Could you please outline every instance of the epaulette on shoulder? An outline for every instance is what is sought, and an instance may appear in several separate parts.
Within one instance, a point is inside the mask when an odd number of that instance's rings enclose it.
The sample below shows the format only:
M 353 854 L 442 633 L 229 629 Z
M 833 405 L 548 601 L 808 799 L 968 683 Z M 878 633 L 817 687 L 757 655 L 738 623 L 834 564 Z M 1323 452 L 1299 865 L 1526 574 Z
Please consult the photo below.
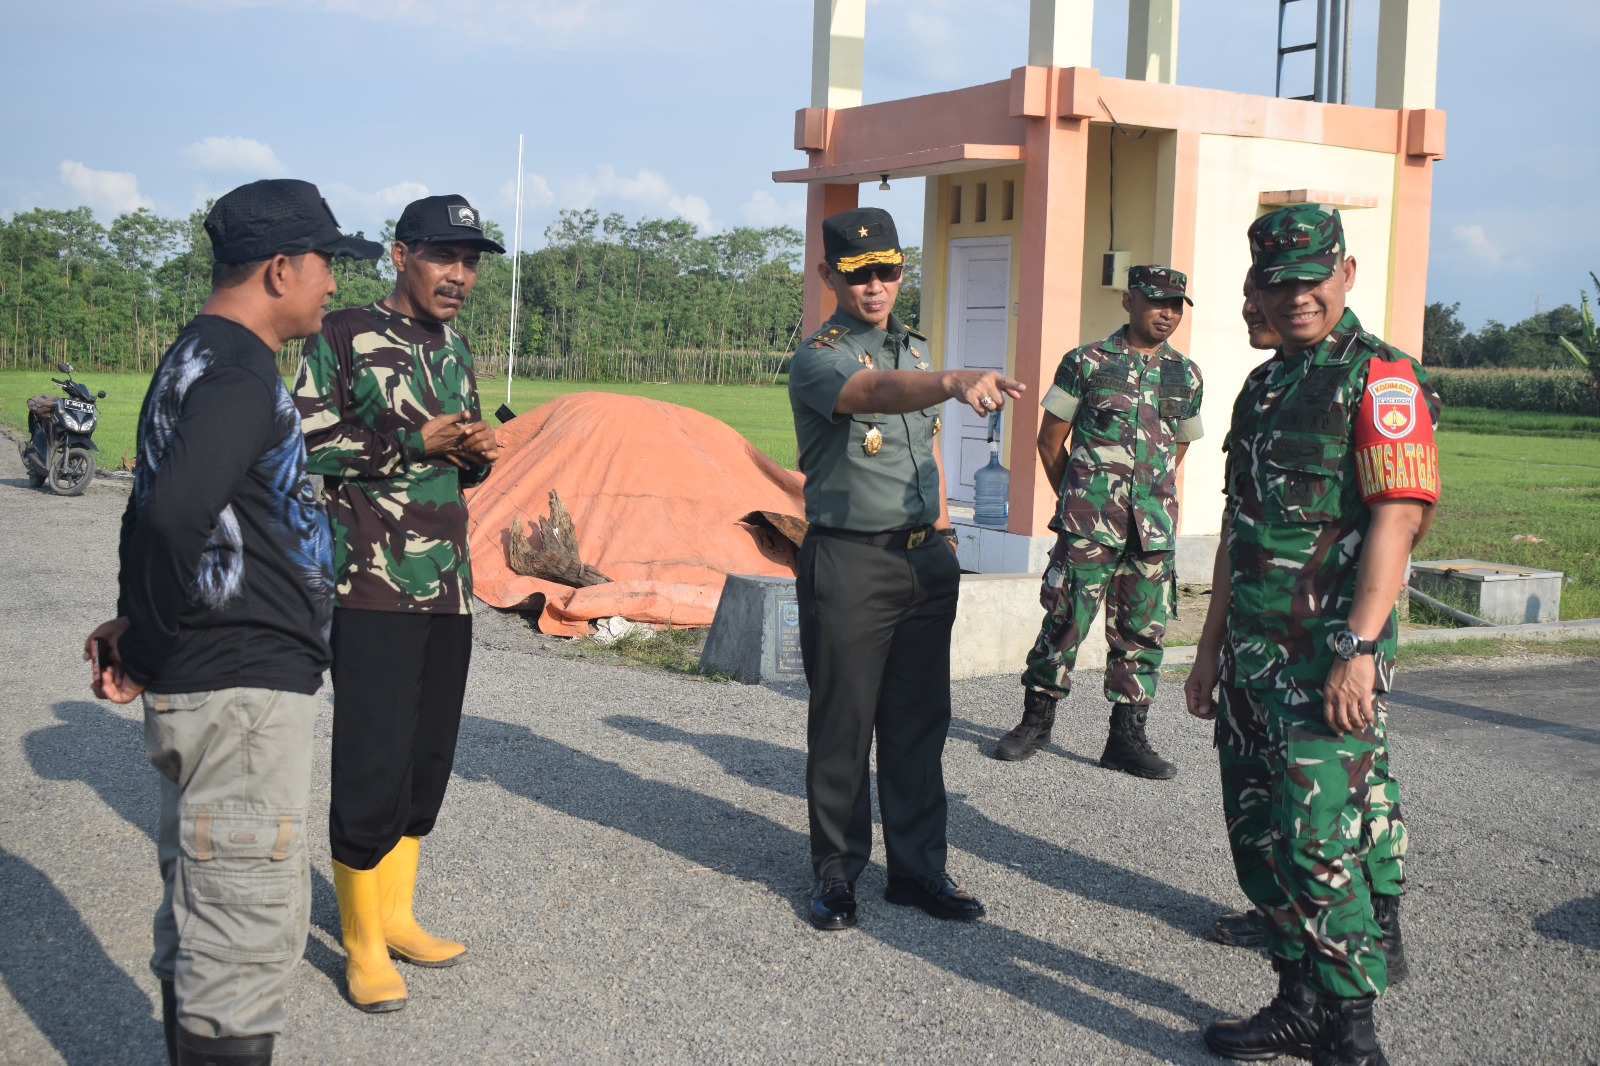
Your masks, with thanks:
M 1373 334 L 1363 331 L 1361 335 L 1361 341 L 1371 349 L 1375 357 L 1387 362 L 1394 362 L 1402 360 L 1410 360 L 1414 362 L 1419 362 L 1409 355 Z
M 837 348 L 837 343 L 850 333 L 849 327 L 838 324 L 830 324 L 813 336 L 811 342 L 812 347 L 825 347 Z
M 925 341 L 928 339 L 926 335 L 916 329 L 906 326 L 905 329 L 908 335 L 917 339 Z

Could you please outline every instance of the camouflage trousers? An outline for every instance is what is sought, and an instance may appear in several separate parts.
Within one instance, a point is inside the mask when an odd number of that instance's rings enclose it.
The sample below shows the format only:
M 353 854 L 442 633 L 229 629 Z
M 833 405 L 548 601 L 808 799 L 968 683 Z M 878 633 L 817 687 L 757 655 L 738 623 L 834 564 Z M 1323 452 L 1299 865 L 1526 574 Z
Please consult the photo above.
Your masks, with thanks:
M 1174 553 L 1170 550 L 1144 551 L 1133 537 L 1121 549 L 1075 535 L 1061 534 L 1051 553 L 1039 600 L 1046 614 L 1022 676 L 1022 686 L 1062 700 L 1071 689 L 1071 676 L 1080 645 L 1109 589 L 1105 628 L 1108 650 L 1104 689 L 1108 702 L 1148 705 L 1154 697 L 1163 655 L 1162 641 L 1169 611 L 1169 584 Z
M 1371 894 L 1401 894 L 1407 837 L 1400 810 L 1398 787 L 1389 772 L 1385 710 L 1377 695 L 1377 718 L 1368 729 L 1338 737 L 1323 722 L 1320 692 L 1304 703 L 1305 691 L 1245 690 L 1223 685 L 1216 723 L 1224 812 L 1237 878 L 1247 897 L 1263 914 L 1270 953 L 1293 960 L 1311 953 L 1313 985 L 1330 996 L 1357 997 L 1382 993 L 1386 984 L 1385 962 L 1371 908 Z

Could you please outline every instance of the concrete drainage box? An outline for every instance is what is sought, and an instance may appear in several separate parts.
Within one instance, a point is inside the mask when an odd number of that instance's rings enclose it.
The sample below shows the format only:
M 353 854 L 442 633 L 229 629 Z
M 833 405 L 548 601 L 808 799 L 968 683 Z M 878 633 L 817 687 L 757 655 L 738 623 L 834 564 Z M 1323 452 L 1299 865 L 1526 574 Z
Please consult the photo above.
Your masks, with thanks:
M 1560 621 L 1560 597 L 1564 576 L 1561 572 L 1511 566 L 1470 559 L 1455 559 L 1412 563 L 1410 584 L 1425 594 L 1483 619 L 1501 624 L 1519 624 Z

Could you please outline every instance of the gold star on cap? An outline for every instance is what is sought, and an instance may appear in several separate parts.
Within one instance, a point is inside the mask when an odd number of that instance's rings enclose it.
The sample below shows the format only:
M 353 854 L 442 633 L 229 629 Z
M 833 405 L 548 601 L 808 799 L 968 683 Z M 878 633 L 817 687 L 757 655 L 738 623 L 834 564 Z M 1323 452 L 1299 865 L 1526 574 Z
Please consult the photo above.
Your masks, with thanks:
M 868 236 L 868 231 L 867 227 L 863 226 L 858 229 L 858 236 L 863 238 Z

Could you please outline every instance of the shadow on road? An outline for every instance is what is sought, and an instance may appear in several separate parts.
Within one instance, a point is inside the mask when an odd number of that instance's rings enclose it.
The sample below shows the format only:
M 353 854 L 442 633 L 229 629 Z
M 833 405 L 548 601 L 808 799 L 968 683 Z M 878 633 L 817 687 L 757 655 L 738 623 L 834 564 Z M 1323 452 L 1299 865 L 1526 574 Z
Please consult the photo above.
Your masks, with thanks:
M 1451 700 L 1403 691 L 1392 691 L 1389 698 L 1394 702 L 1424 710 L 1437 712 L 1493 725 L 1529 731 L 1594 744 L 1600 744 L 1600 730 L 1566 724 L 1514 713 L 1484 708 Z
M 804 834 L 723 800 L 644 777 L 516 725 L 468 715 L 463 720 L 463 739 L 454 768 L 463 778 L 494 783 L 506 791 L 565 814 L 633 836 L 693 862 L 762 886 L 780 898 L 796 900 L 796 865 L 804 863 L 809 848 Z M 949 934 L 930 940 L 920 915 L 904 920 L 877 912 L 856 931 L 964 979 L 996 989 L 1123 1044 L 1175 1063 L 1213 1063 L 1193 1030 L 1217 1017 L 1220 1012 L 1174 985 L 992 923 L 945 927 Z M 713 757 L 731 761 L 738 750 L 751 754 L 764 788 L 780 780 L 802 781 L 803 755 L 789 748 L 718 735 L 700 736 L 644 720 L 618 718 L 612 724 L 628 723 L 637 735 L 663 740 L 704 741 Z M 1189 1023 L 1187 1029 L 1144 1017 L 1110 997 L 1129 999 Z M 981 836 L 983 827 L 969 824 L 961 838 Z
M 126 972 L 111 959 L 70 902 L 40 869 L 0 848 L 0 896 L 7 902 L 0 910 L 0 976 L 11 996 L 69 1066 L 99 1066 L 112 1062 L 129 1062 L 134 1049 L 145 1049 L 140 1061 L 165 1061 L 161 1030 L 151 1001 Z
M 107 705 L 85 701 L 62 701 L 51 707 L 61 724 L 36 730 L 23 738 L 23 746 L 31 766 L 40 777 L 58 781 L 81 781 L 94 789 L 106 805 L 156 843 L 159 831 L 159 780 L 153 768 L 144 778 L 129 778 L 124 769 L 130 763 L 146 767 L 142 723 L 125 719 L 109 710 Z M 312 923 L 337 943 L 342 940 L 336 893 L 329 879 L 313 865 L 312 872 Z M 344 957 L 315 938 L 309 938 L 304 958 L 338 987 L 343 987 Z M 117 752 L 109 759 L 87 757 L 86 749 Z M 153 861 L 147 874 L 158 878 L 158 869 Z
M 1018 871 L 1040 884 L 1099 903 L 1145 914 L 1189 935 L 1209 940 L 1211 925 L 1226 909 L 1213 901 L 1173 887 L 1155 879 L 1034 837 L 993 820 L 953 794 L 948 807 L 951 843 L 991 863 L 1013 867 L 1020 855 L 1047 854 L 1049 861 L 1032 863 Z M 651 720 L 628 716 L 614 716 L 604 720 L 607 725 L 650 741 L 688 744 L 720 764 L 726 772 L 761 787 L 803 799 L 805 752 L 763 741 L 725 734 L 697 734 Z
M 1562 940 L 1594 950 L 1600 950 L 1600 894 L 1570 901 L 1539 916 L 1532 922 L 1535 931 L 1550 939 Z

